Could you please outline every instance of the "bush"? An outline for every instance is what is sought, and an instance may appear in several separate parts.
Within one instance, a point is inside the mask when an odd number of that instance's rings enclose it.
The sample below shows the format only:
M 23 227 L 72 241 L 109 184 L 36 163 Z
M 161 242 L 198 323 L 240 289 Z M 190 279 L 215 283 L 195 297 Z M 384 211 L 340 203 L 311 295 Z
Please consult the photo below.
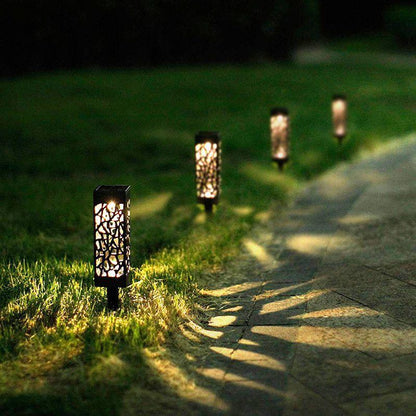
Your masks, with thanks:
M 396 39 L 399 45 L 411 49 L 416 47 L 416 6 L 406 5 L 399 5 L 389 8 L 386 12 L 385 19 L 387 28 Z

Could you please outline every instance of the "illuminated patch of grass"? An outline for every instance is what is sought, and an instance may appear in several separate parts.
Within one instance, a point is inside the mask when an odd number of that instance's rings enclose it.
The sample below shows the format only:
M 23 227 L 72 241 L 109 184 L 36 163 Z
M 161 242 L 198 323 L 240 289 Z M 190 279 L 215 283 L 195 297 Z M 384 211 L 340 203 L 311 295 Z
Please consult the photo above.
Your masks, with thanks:
M 381 67 L 316 66 L 306 67 L 266 65 L 262 66 L 163 69 L 151 71 L 82 71 L 72 73 L 49 74 L 0 81 L 0 136 L 3 142 L 0 157 L 0 358 L 0 413 L 6 415 L 88 414 L 115 415 L 134 401 L 153 397 L 167 408 L 184 409 L 169 394 L 171 387 L 148 351 L 171 338 L 184 320 L 196 316 L 197 291 L 210 283 L 225 261 L 237 253 L 242 238 L 273 202 L 285 202 L 289 193 L 301 182 L 379 142 L 411 131 L 414 127 L 416 84 L 413 70 Z M 92 285 L 92 191 L 98 184 L 130 184 L 132 188 L 132 285 L 121 292 L 121 309 L 115 313 L 106 311 L 105 290 Z M 195 203 L 193 153 L 193 134 L 204 129 L 220 130 L 223 138 L 223 190 L 220 205 L 210 221 Z M 269 161 L 269 108 L 277 105 L 288 106 L 292 119 L 292 159 L 285 173 L 280 175 Z M 350 104 L 350 135 L 341 149 L 331 137 L 330 98 L 334 92 L 347 94 Z

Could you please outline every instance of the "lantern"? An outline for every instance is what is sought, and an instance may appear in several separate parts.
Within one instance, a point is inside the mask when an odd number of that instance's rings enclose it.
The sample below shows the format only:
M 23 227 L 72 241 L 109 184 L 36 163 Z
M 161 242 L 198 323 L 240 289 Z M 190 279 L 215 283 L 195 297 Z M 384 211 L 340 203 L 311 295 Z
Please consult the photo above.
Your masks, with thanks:
M 107 186 L 103 185 L 97 187 L 94 191 L 93 199 L 94 209 L 94 275 L 95 286 L 103 287 L 107 287 L 108 308 L 114 310 L 118 308 L 118 287 L 126 287 L 129 283 L 130 259 L 130 186 Z
M 220 175 L 221 163 L 221 142 L 218 132 L 199 132 L 195 137 L 195 152 L 196 174 L 196 182 L 197 198 L 198 202 L 204 204 L 206 212 L 212 212 L 213 204 L 217 204 L 220 192 L 220 183 L 221 179 Z
M 285 163 L 289 160 L 290 142 L 290 123 L 288 111 L 286 108 L 273 108 L 271 111 L 270 121 L 271 143 L 272 160 L 277 162 L 280 170 L 282 170 Z
M 338 140 L 339 144 L 341 144 L 343 139 L 346 135 L 347 110 L 347 103 L 345 95 L 334 95 L 332 99 L 332 110 L 333 130 L 333 134 Z

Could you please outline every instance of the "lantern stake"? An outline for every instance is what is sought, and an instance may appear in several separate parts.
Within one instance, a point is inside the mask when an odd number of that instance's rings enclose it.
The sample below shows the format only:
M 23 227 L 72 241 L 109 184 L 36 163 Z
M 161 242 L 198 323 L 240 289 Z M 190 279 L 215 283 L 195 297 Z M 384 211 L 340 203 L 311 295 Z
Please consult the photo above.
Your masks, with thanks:
M 205 212 L 208 214 L 212 214 L 213 212 L 213 204 L 212 200 L 206 199 L 204 202 Z
M 284 168 L 285 162 L 286 164 L 287 159 L 280 159 L 278 160 L 277 161 L 278 167 L 280 172 L 282 172 Z
M 113 310 L 114 311 L 118 309 L 119 307 L 119 292 L 118 287 L 114 286 L 111 286 L 107 288 L 107 306 L 109 310 Z

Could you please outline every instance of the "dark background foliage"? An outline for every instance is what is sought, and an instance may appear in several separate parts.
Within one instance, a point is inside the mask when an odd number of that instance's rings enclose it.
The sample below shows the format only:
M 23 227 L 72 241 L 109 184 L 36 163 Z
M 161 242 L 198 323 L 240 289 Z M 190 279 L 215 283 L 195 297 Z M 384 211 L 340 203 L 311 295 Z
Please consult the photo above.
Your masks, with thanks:
M 273 59 L 287 59 L 296 45 L 316 40 L 322 35 L 331 37 L 379 29 L 383 24 L 383 13 L 390 0 L 362 0 L 359 5 L 353 2 L 341 2 L 330 0 L 207 0 L 203 1 L 183 0 L 2 0 L 1 5 L 2 54 L 0 73 L 8 75 L 31 71 L 92 66 L 121 67 L 132 66 L 152 66 L 164 64 L 222 62 L 241 62 L 264 58 Z
M 384 26 L 384 12 L 387 7 L 393 3 L 392 0 L 363 0 L 358 2 L 354 1 L 346 1 L 320 0 L 319 10 L 321 15 L 322 31 L 325 36 L 332 37 L 337 37 L 359 33 L 366 33 L 379 30 Z

